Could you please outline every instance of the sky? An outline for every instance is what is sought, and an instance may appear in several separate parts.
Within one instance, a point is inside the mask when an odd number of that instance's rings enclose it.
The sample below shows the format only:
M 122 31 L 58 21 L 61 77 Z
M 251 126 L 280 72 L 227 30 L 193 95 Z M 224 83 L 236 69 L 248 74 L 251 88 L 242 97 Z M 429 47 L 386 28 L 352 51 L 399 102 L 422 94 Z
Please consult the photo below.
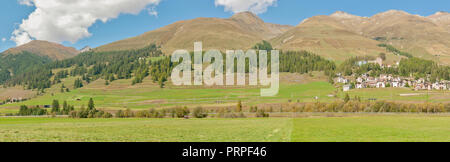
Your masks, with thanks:
M 403 10 L 412 14 L 427 16 L 439 11 L 450 12 L 450 0 L 381 0 L 373 1 L 351 0 L 236 0 L 1 0 L 0 5 L 0 51 L 23 44 L 36 39 L 54 42 L 80 49 L 86 46 L 96 47 L 116 41 L 135 36 L 168 25 L 177 21 L 192 19 L 200 17 L 212 17 L 227 18 L 238 12 L 250 11 L 256 14 L 266 22 L 290 25 L 296 25 L 306 18 L 318 15 L 328 15 L 338 11 L 342 11 L 361 16 L 369 16 L 392 9 Z

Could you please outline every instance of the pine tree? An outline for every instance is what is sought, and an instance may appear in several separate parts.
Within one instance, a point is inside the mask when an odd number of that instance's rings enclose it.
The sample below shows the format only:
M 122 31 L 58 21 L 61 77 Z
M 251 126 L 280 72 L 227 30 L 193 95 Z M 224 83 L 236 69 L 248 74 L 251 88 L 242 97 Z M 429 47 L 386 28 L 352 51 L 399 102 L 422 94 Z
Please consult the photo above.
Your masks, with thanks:
M 236 108 L 236 112 L 242 112 L 242 104 L 241 100 L 239 100 Z
M 90 98 L 88 105 L 88 110 L 95 110 L 95 106 L 94 102 L 92 98 Z
M 350 97 L 348 93 L 347 93 L 344 99 L 345 104 L 346 103 L 350 101 Z
M 84 86 L 83 85 L 82 80 L 78 78 L 78 79 L 75 80 L 74 85 L 74 89 L 80 88 Z
M 56 112 L 54 113 L 60 112 L 60 108 L 59 101 L 57 100 L 53 100 L 52 107 L 52 108 L 51 112 L 53 113 Z
M 67 101 L 64 101 L 63 104 L 63 111 L 66 115 L 69 111 L 69 109 Z

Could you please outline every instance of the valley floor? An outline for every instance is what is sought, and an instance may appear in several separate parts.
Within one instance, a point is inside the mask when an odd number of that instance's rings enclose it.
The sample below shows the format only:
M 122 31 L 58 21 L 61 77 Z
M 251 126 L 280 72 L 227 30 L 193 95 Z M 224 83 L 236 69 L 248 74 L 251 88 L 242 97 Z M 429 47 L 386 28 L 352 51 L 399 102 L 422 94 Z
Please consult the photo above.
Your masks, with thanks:
M 183 87 L 173 86 L 169 83 L 165 88 L 160 88 L 157 84 L 146 78 L 142 84 L 130 85 L 132 80 L 118 80 L 107 85 L 100 79 L 89 84 L 82 88 L 77 89 L 73 89 L 69 92 L 60 93 L 61 84 L 72 88 L 75 78 L 70 78 L 64 79 L 62 83 L 54 86 L 46 91 L 44 95 L 34 97 L 27 101 L 16 103 L 0 105 L 0 114 L 13 113 L 17 113 L 21 105 L 33 106 L 38 105 L 50 105 L 55 98 L 61 102 L 67 101 L 69 105 L 74 105 L 76 109 L 86 105 L 90 98 L 94 99 L 96 108 L 109 111 L 124 110 L 128 108 L 135 110 L 147 110 L 153 108 L 157 109 L 164 108 L 172 108 L 178 106 L 186 106 L 191 109 L 200 106 L 208 108 L 234 107 L 240 99 L 246 107 L 253 106 L 264 107 L 271 104 L 287 104 L 290 102 L 331 102 L 343 99 L 347 93 L 353 98 L 357 96 L 364 100 L 371 98 L 375 98 L 379 101 L 390 101 L 412 103 L 423 103 L 427 102 L 436 103 L 450 103 L 450 91 L 413 91 L 407 88 L 381 88 L 357 89 L 346 92 L 342 92 L 342 88 L 336 88 L 325 80 L 328 78 L 321 73 L 316 73 L 312 76 L 287 73 L 282 73 L 280 77 L 280 89 L 278 95 L 273 97 L 260 97 L 260 91 L 261 87 L 199 87 L 193 86 Z M 6 96 L 11 90 L 0 88 L 0 96 Z
M 301 118 L 263 118 L 227 119 L 210 118 L 206 119 L 82 119 L 56 118 L 0 118 L 0 141 L 4 142 L 45 141 L 87 141 L 91 142 L 98 141 L 104 142 L 109 141 L 118 141 L 122 142 L 135 141 L 158 142 L 292 142 L 315 141 L 349 141 L 353 142 L 366 141 L 416 141 L 443 141 L 450 142 L 450 114 L 442 114 L 429 115 L 421 114 L 335 114 L 331 117 L 321 115 L 307 114 Z

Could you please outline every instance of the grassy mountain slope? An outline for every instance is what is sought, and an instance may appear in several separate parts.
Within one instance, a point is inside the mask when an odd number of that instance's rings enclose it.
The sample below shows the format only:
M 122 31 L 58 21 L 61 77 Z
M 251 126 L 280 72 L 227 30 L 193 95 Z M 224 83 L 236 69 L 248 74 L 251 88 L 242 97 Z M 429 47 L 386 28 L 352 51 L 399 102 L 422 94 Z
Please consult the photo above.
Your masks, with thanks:
M 139 49 L 153 43 L 161 46 L 163 51 L 167 54 L 171 54 L 174 50 L 181 49 L 193 50 L 193 44 L 197 41 L 202 41 L 203 43 L 204 50 L 211 49 L 218 49 L 224 51 L 228 49 L 246 49 L 263 40 L 272 38 L 291 28 L 290 26 L 272 24 L 266 23 L 250 12 L 242 12 L 244 13 L 239 13 L 228 19 L 212 18 L 199 18 L 191 20 L 181 21 L 175 23 L 150 32 L 145 33 L 139 36 L 111 43 L 97 48 L 96 51 L 109 51 L 120 50 Z
M 425 58 L 443 62 L 450 63 L 450 33 L 441 26 L 435 23 L 428 18 L 416 15 L 412 15 L 401 11 L 390 11 L 381 13 L 371 17 L 370 26 L 365 29 L 364 34 L 370 37 L 378 37 L 387 38 L 384 41 L 395 46 L 404 51 L 409 52 L 417 57 Z
M 387 44 L 393 45 L 399 49 L 410 53 L 417 57 L 435 60 L 445 64 L 450 64 L 450 35 L 448 26 L 449 22 L 448 13 L 443 12 L 439 12 L 429 17 L 425 17 L 417 15 L 413 15 L 403 11 L 394 10 L 390 10 L 385 12 L 377 14 L 371 17 L 361 17 L 342 12 L 337 12 L 329 16 L 344 26 L 349 31 L 363 36 L 367 38 L 374 39 Z
M 346 26 L 342 24 L 338 21 L 328 16 L 315 16 L 304 21 L 296 27 L 273 39 L 271 41 L 274 47 L 285 50 L 304 50 L 311 51 L 319 55 L 335 60 L 339 60 L 341 61 L 347 58 L 354 56 L 368 55 L 375 56 L 380 53 L 385 51 L 384 49 L 377 47 L 378 42 L 355 33 L 351 31 L 347 30 Z
M 61 60 L 69 58 L 76 56 L 79 52 L 74 48 L 70 47 L 66 47 L 60 44 L 44 41 L 39 40 L 35 40 L 26 44 L 13 48 L 7 50 L 3 52 L 3 55 L 16 54 L 17 54 L 21 53 L 25 51 L 31 53 L 36 54 L 40 56 L 46 56 L 54 60 Z
M 443 12 L 441 11 L 427 17 L 428 18 L 435 23 L 441 26 L 447 30 L 449 33 L 450 31 L 450 13 L 446 12 Z

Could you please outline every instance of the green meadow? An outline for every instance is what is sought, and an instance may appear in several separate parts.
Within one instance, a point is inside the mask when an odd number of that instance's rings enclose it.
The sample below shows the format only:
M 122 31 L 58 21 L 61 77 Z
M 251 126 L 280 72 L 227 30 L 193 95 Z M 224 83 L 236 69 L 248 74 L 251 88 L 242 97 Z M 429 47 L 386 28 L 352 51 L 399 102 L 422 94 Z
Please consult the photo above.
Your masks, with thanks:
M 328 83 L 323 81 L 304 83 L 306 84 L 295 84 L 281 83 L 280 88 L 279 95 L 272 97 L 260 97 L 260 89 L 265 87 L 207 87 L 203 86 L 199 87 L 194 86 L 180 87 L 169 85 L 165 88 L 161 88 L 156 84 L 149 80 L 145 80 L 143 84 L 131 86 L 131 80 L 120 80 L 113 82 L 108 86 L 104 85 L 104 80 L 97 80 L 82 88 L 72 90 L 69 92 L 61 93 L 59 87 L 61 87 L 62 83 L 54 86 L 43 95 L 24 102 L 9 104 L 0 106 L 0 112 L 4 112 L 6 108 L 16 108 L 22 105 L 49 105 L 55 99 L 61 101 L 68 101 L 68 103 L 79 107 L 87 102 L 90 98 L 94 99 L 97 108 L 112 109 L 121 109 L 125 108 L 138 109 L 158 108 L 171 107 L 179 105 L 196 106 L 218 106 L 234 105 L 240 100 L 249 104 L 276 103 L 282 103 L 291 100 L 302 100 L 302 102 L 313 101 L 315 96 L 319 96 L 322 101 L 328 101 L 334 98 L 326 96 L 334 92 L 334 87 Z M 70 78 L 63 81 L 65 87 L 72 87 L 74 78 Z
M 328 117 L 321 115 L 313 115 L 301 118 L 269 118 L 221 119 L 216 118 L 200 119 L 122 119 L 115 118 L 109 119 L 80 119 L 58 118 L 0 118 L 0 142 L 46 141 L 55 142 L 62 141 L 70 142 L 87 141 L 92 142 L 96 141 L 103 142 L 113 141 L 128 142 L 140 141 L 151 142 L 306 142 L 310 141 L 329 142 L 352 142 L 375 141 L 402 142 L 439 141 L 450 142 L 450 118 L 445 115 L 406 114 L 398 115 L 389 114 L 379 115 L 371 114 L 349 115 L 343 114 L 339 117 Z
M 0 107 L 0 113 L 15 113 L 20 105 L 26 105 L 30 106 L 39 105 L 50 105 L 54 99 L 61 101 L 67 101 L 70 105 L 74 105 L 78 108 L 87 104 L 88 99 L 93 98 L 97 109 L 113 110 L 130 108 L 131 109 L 169 108 L 180 105 L 192 108 L 199 106 L 215 108 L 216 107 L 224 107 L 235 106 L 240 99 L 246 106 L 284 103 L 293 102 L 330 102 L 343 99 L 347 93 L 352 97 L 357 96 L 364 100 L 372 98 L 379 100 L 402 102 L 414 102 L 418 103 L 431 102 L 439 102 L 448 103 L 450 96 L 449 91 L 433 91 L 429 92 L 421 91 L 413 91 L 407 88 L 361 89 L 352 90 L 347 92 L 342 92 L 342 89 L 335 87 L 322 79 L 313 79 L 316 78 L 321 78 L 321 74 L 317 74 L 313 77 L 305 75 L 282 73 L 279 94 L 273 97 L 260 97 L 260 89 L 265 87 L 218 87 L 192 86 L 180 87 L 169 84 L 162 88 L 148 78 L 141 84 L 131 85 L 131 80 L 118 80 L 106 85 L 104 80 L 100 79 L 78 89 L 72 89 L 75 78 L 70 78 L 64 79 L 62 83 L 58 84 L 47 90 L 44 95 L 35 97 L 30 100 L 24 102 L 2 105 Z M 71 89 L 70 92 L 61 93 L 60 88 L 62 84 Z M 314 99 L 317 95 L 318 99 Z

